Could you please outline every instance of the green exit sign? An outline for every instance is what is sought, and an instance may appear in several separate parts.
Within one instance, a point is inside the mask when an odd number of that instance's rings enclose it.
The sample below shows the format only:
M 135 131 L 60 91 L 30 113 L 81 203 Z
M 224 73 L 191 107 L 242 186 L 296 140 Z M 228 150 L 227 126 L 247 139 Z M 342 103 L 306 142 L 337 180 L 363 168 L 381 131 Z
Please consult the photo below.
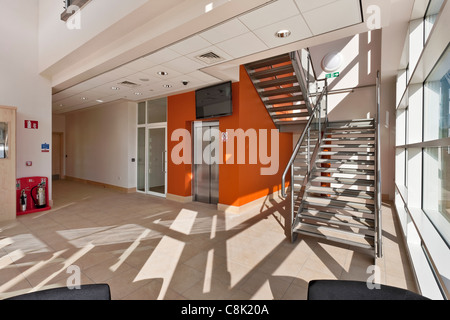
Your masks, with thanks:
M 336 73 L 331 73 L 326 75 L 326 77 L 327 79 L 336 78 L 340 76 L 340 72 L 334 72 Z

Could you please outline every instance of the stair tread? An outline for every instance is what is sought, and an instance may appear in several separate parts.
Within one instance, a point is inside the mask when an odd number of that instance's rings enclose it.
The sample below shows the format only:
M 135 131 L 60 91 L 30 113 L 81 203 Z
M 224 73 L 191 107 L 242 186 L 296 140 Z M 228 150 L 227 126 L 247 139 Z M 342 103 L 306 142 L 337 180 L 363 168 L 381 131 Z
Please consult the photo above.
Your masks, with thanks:
M 286 77 L 273 80 L 259 82 L 254 84 L 257 89 L 262 89 L 274 87 L 282 85 L 293 84 L 298 83 L 298 79 L 294 76 L 289 76 L 291 77 Z
M 277 67 L 273 67 L 269 69 L 254 72 L 250 74 L 250 78 L 258 80 L 287 74 L 291 74 L 294 72 L 294 68 L 292 64 L 287 64 L 289 65 L 285 65 Z
M 305 101 L 303 95 L 293 95 L 295 96 L 285 97 L 286 98 L 273 99 L 265 100 L 264 102 L 266 106 L 270 106 L 275 105 L 288 103 L 299 102 Z
M 376 153 L 372 152 L 364 152 L 340 151 L 322 151 L 317 154 L 320 156 L 350 156 L 369 157 L 374 157 Z
M 332 194 L 342 196 L 349 196 L 360 197 L 363 199 L 374 199 L 375 193 L 371 191 L 355 190 L 348 189 L 342 188 L 322 187 L 316 186 L 309 186 L 311 187 L 307 188 L 306 193 L 327 194 Z
M 375 134 L 375 130 L 350 130 L 346 129 L 340 130 L 338 129 L 330 131 L 327 129 L 325 136 L 344 135 L 352 135 L 356 134 L 363 135 L 363 134 L 368 135 L 373 135 Z
M 275 123 L 278 125 L 292 125 L 307 124 L 308 122 L 308 120 L 301 120 L 287 121 L 279 120 L 275 120 Z
M 309 117 L 309 113 L 301 112 L 299 113 L 288 113 L 282 114 L 272 115 L 272 119 L 277 120 L 281 119 L 296 118 L 304 118 Z
M 375 184 L 373 180 L 357 179 L 345 178 L 335 177 L 331 177 L 317 176 L 310 179 L 313 181 L 328 183 L 341 184 L 346 184 L 364 186 L 374 186 Z
M 273 57 L 272 57 L 247 64 L 246 67 L 251 70 L 253 70 L 263 68 L 269 66 L 275 65 L 291 61 L 289 54 L 283 54 Z
M 302 105 L 289 106 L 283 107 L 276 107 L 268 108 L 266 109 L 270 112 L 269 113 L 283 112 L 288 111 L 301 110 L 301 111 L 309 114 L 304 104 L 300 104 Z
M 375 161 L 373 160 L 367 160 L 339 159 L 317 159 L 316 162 L 318 163 L 327 164 L 325 163 L 335 164 L 350 165 L 348 164 L 362 165 L 373 166 L 375 165 Z
M 333 173 L 346 174 L 365 175 L 369 175 L 373 176 L 376 172 L 374 170 L 366 169 L 343 168 L 318 168 L 314 169 L 318 172 L 325 173 Z
M 315 203 L 327 205 L 327 203 L 335 205 L 343 206 L 343 207 L 351 205 L 353 209 L 353 207 L 367 208 L 373 210 L 375 209 L 375 205 L 373 204 L 362 203 L 350 201 L 342 200 L 338 200 L 332 199 L 325 197 L 320 197 L 308 196 L 305 198 L 305 202 L 311 203 Z
M 324 207 L 328 207 L 332 209 L 336 209 L 346 211 L 350 213 L 351 212 L 356 212 L 368 214 L 373 214 L 373 211 L 372 211 L 368 209 L 359 208 L 345 207 L 338 206 L 330 204 L 327 205 L 319 203 L 305 201 L 304 204 L 306 206 Z
M 329 213 L 319 213 L 315 215 L 304 214 L 308 212 L 307 211 L 299 214 L 299 218 L 305 220 L 311 220 L 321 222 L 323 223 L 336 225 L 340 226 L 360 229 L 365 230 L 374 231 L 374 224 L 368 224 L 358 223 L 347 221 L 342 220 L 342 218 L 338 219 L 333 215 Z M 352 220 L 350 216 L 346 216 L 346 218 L 350 218 L 347 220 Z
M 363 148 L 371 149 L 375 148 L 375 146 L 374 144 L 325 144 L 321 145 L 321 148 L 356 148 L 354 149 Z
M 318 226 L 302 223 L 295 227 L 293 231 L 297 233 L 308 235 L 325 239 L 331 241 L 359 247 L 372 250 L 374 249 L 374 241 L 373 237 L 367 236 L 358 236 L 358 234 L 321 226 Z M 328 232 L 330 234 L 325 234 Z
M 294 86 L 292 86 L 284 88 L 280 88 L 272 90 L 264 90 L 259 92 L 260 96 L 264 98 L 275 97 L 282 95 L 290 94 L 295 93 L 301 93 L 301 89 L 300 86 L 296 85 Z
M 373 137 L 349 137 L 351 138 L 346 137 L 342 137 L 340 138 L 324 138 L 323 141 L 326 142 L 335 142 L 333 141 L 340 142 L 346 142 L 350 143 L 351 142 L 370 141 L 374 141 L 376 139 Z
M 353 214 L 349 214 L 349 213 L 345 214 L 340 212 L 332 212 L 321 210 L 310 208 L 304 208 L 301 213 L 312 215 L 321 215 L 332 216 L 336 217 L 340 219 L 346 219 L 358 221 L 358 222 L 363 223 L 365 222 L 369 224 L 374 225 L 375 221 L 375 217 L 372 215 L 369 217 L 363 215 L 359 216 Z M 363 214 L 365 213 L 360 213 Z

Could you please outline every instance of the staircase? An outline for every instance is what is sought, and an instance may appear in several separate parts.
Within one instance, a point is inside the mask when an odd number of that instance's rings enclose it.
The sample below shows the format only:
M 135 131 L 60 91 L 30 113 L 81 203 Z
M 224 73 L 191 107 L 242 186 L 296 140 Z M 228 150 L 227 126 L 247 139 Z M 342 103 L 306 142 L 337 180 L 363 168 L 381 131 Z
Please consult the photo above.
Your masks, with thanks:
M 278 129 L 282 132 L 301 132 L 307 123 L 311 113 L 311 108 L 305 98 L 304 91 L 299 80 L 300 72 L 300 68 L 290 53 L 277 56 L 245 65 L 248 74 L 260 96 L 268 112 Z
M 340 122 L 330 122 L 326 128 L 321 142 L 316 149 L 314 161 L 306 183 L 298 185 L 294 181 L 295 193 L 295 203 L 294 208 L 297 213 L 294 220 L 293 233 L 321 238 L 340 243 L 375 251 L 376 225 L 375 189 L 376 185 L 375 166 L 375 139 L 376 129 L 374 120 L 353 120 Z M 301 148 L 297 158 L 301 159 L 305 155 Z M 301 168 L 294 165 L 294 169 L 301 170 Z

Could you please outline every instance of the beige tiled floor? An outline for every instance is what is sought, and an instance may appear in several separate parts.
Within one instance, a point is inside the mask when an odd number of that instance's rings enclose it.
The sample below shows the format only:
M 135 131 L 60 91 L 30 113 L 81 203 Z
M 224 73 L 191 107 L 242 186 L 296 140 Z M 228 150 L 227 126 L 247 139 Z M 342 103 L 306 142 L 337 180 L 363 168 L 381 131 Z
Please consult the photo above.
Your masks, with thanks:
M 314 279 L 339 279 L 368 281 L 367 268 L 375 263 L 373 258 L 365 253 L 343 246 L 338 247 L 312 238 L 299 238 L 294 244 L 288 241 L 286 235 L 284 203 L 269 199 L 262 207 L 241 215 L 225 214 L 208 205 L 193 203 L 185 205 L 141 194 L 121 194 L 114 191 L 73 182 L 58 181 L 54 183 L 54 206 L 51 211 L 19 217 L 15 222 L 0 223 L 0 299 L 28 292 L 73 284 L 77 274 L 69 266 L 75 266 L 80 271 L 82 284 L 109 283 L 113 300 L 186 300 L 246 300 L 250 299 L 267 300 L 301 300 L 306 298 L 308 282 Z M 416 291 L 412 275 L 402 248 L 397 227 L 389 204 L 385 204 L 383 212 L 384 220 L 385 258 L 376 262 L 381 269 L 380 278 L 382 283 Z

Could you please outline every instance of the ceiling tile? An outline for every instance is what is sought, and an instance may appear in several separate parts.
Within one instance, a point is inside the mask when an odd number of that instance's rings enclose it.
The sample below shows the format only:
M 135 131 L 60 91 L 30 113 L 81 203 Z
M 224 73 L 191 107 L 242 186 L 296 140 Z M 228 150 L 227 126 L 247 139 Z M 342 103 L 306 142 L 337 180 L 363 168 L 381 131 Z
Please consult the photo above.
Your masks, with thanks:
M 257 36 L 250 32 L 235 38 L 225 41 L 216 45 L 218 47 L 234 58 L 238 58 L 253 54 L 268 49 L 267 45 L 264 44 Z
M 138 72 L 134 74 L 127 77 L 125 78 L 128 80 L 135 83 L 139 84 L 143 86 L 146 86 L 153 82 L 154 82 L 161 80 L 156 77 L 157 76 L 152 76 L 146 73 L 140 72 Z
M 312 36 L 312 34 L 302 16 L 298 14 L 298 16 L 293 17 L 266 27 L 264 27 L 254 31 L 255 34 L 268 46 L 272 48 L 308 38 Z M 274 35 L 278 32 L 285 29 L 290 30 L 292 34 L 287 38 L 279 38 Z
M 181 55 L 185 55 L 202 49 L 211 46 L 211 43 L 199 36 L 197 35 L 192 37 L 191 37 L 175 44 L 169 47 L 172 50 Z
M 151 62 L 151 67 L 170 61 L 181 56 L 180 54 L 168 48 L 167 48 L 160 50 L 147 56 L 146 56 L 142 58 Z
M 278 0 L 278 1 L 246 14 L 238 18 L 251 30 L 255 30 L 263 27 L 283 20 L 291 17 L 300 13 L 293 0 Z
M 200 34 L 201 37 L 205 39 L 210 43 L 215 44 L 228 40 L 232 38 L 246 33 L 250 31 L 241 21 L 237 19 L 233 19 L 206 31 Z
M 186 57 L 181 57 L 176 59 L 175 59 L 162 65 L 163 68 L 169 68 L 175 70 L 177 70 L 179 73 L 184 74 L 189 73 L 202 68 L 204 67 L 201 63 L 190 59 Z
M 360 4 L 360 0 L 339 0 L 332 3 L 310 11 L 303 13 L 303 15 L 307 23 L 314 35 L 317 35 L 329 32 L 356 24 L 363 22 L 362 21 Z
M 172 79 L 173 78 L 181 75 L 183 74 L 179 72 L 172 69 L 172 68 L 160 66 L 159 65 L 142 71 L 142 73 L 147 74 L 150 76 L 156 77 L 157 79 L 162 80 Z M 168 73 L 168 75 L 164 76 L 158 74 L 159 71 L 163 71 Z
M 187 75 L 206 83 L 208 83 L 218 82 L 222 80 L 220 80 L 204 72 L 200 71 L 196 71 L 189 74 Z
M 315 9 L 319 8 L 322 6 L 324 6 L 332 3 L 337 1 L 339 0 L 313 0 L 315 1 L 307 0 L 295 0 L 296 3 L 298 7 L 302 13 Z
M 151 67 L 155 65 L 149 60 L 141 58 L 142 59 L 138 59 L 125 65 L 125 67 L 132 70 L 136 72 L 139 71 L 150 68 Z

